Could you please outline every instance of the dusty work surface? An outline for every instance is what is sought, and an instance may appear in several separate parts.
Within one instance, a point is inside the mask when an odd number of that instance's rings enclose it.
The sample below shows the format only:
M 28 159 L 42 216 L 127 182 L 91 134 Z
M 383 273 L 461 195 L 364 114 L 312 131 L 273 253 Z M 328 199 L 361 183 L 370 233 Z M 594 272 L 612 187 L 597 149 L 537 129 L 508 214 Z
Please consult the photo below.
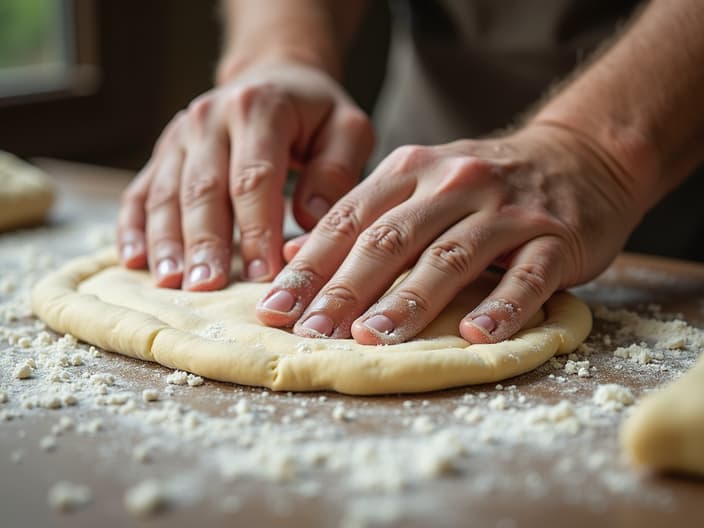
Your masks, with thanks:
M 619 450 L 618 427 L 640 395 L 676 377 L 693 364 L 704 343 L 704 333 L 696 328 L 704 323 L 704 266 L 625 255 L 601 279 L 576 291 L 595 311 L 595 330 L 576 355 L 551 361 L 536 371 L 501 383 L 413 396 L 349 397 L 328 393 L 280 394 L 174 374 L 166 368 L 107 353 L 51 332 L 29 315 L 28 292 L 33 282 L 71 256 L 91 251 L 111 242 L 117 192 L 127 175 L 58 164 L 45 164 L 62 182 L 62 196 L 50 227 L 0 235 L 0 526 L 31 526 L 273 526 L 559 526 L 703 526 L 704 482 L 651 476 L 632 468 Z M 75 177 L 88 169 L 89 181 Z

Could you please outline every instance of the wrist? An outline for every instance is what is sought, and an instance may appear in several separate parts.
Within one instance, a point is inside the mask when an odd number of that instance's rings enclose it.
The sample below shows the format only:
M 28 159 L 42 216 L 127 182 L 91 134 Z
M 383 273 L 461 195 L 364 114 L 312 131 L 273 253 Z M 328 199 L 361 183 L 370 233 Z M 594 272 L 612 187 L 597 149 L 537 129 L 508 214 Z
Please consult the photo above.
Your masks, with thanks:
M 662 187 L 660 175 L 660 157 L 653 140 L 637 126 L 602 115 L 592 110 L 582 109 L 572 112 L 564 110 L 557 105 L 548 105 L 537 113 L 528 124 L 557 127 L 569 132 L 585 148 L 592 152 L 609 171 L 617 182 L 633 199 L 641 214 L 645 213 L 663 196 L 671 189 Z
M 257 65 L 268 64 L 295 63 L 314 68 L 322 71 L 337 80 L 341 80 L 342 72 L 342 63 L 331 53 L 324 53 L 304 47 L 288 46 L 276 46 L 250 53 L 237 50 L 223 54 L 216 67 L 215 78 L 216 85 L 221 85 L 240 75 L 246 70 Z

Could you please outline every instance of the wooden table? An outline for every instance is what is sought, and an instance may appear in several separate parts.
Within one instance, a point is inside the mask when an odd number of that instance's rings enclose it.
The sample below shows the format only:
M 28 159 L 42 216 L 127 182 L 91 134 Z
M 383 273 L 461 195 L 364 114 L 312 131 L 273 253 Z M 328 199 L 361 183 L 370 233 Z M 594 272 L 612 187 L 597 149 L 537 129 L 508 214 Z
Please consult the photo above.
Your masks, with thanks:
M 387 519 L 377 519 L 382 526 L 572 526 L 617 526 L 621 527 L 704 526 L 704 483 L 692 479 L 648 476 L 631 469 L 622 457 L 616 440 L 622 413 L 600 425 L 557 440 L 553 447 L 503 441 L 500 429 L 486 445 L 473 451 L 454 473 L 397 491 L 352 491 L 338 482 L 345 477 L 326 470 L 306 477 L 321 485 L 317 493 L 301 493 L 288 485 L 248 478 L 225 484 L 210 476 L 200 480 L 197 500 L 180 504 L 143 524 L 150 526 L 337 526 L 345 519 L 349 527 L 360 516 L 363 522 L 365 504 L 387 501 L 381 512 L 393 510 Z M 203 463 L 202 448 L 163 453 L 147 466 L 130 460 L 130 449 L 145 438 L 145 432 L 103 414 L 105 431 L 92 437 L 66 434 L 55 453 L 42 452 L 37 443 L 57 420 L 55 411 L 42 411 L 0 425 L 0 526 L 121 526 L 139 523 L 122 508 L 122 496 L 127 486 L 153 474 L 172 479 Z M 423 414 L 442 424 L 454 424 L 453 413 L 469 394 L 484 394 L 488 400 L 501 393 L 494 385 L 465 388 L 414 396 L 350 397 L 328 393 L 323 401 L 318 394 L 271 394 L 262 398 L 263 390 L 210 382 L 197 390 L 177 389 L 172 398 L 211 416 L 227 415 L 227 408 L 244 396 L 257 405 L 273 405 L 271 420 L 276 423 L 305 401 L 311 419 L 336 428 L 343 438 L 391 438 L 407 429 L 407 422 Z M 588 303 L 643 311 L 651 303 L 660 304 L 663 313 L 681 313 L 691 325 L 703 325 L 704 265 L 635 255 L 622 255 L 601 278 L 577 291 Z M 50 229 L 40 238 L 56 253 L 66 256 L 81 253 L 80 243 L 71 245 L 60 231 L 63 226 L 109 223 L 114 217 L 119 192 L 131 177 L 130 173 L 41 159 L 38 163 L 56 178 L 61 191 Z M 597 384 L 616 382 L 631 387 L 637 394 L 658 384 L 651 376 L 629 376 L 629 370 L 610 370 L 614 356 L 598 335 L 610 333 L 607 323 L 597 320 L 591 344 L 596 350 L 590 361 L 597 369 L 592 378 L 557 383 L 544 368 L 505 382 L 531 402 L 552 404 L 564 399 L 576 404 L 589 398 Z M 168 369 L 109 354 L 103 357 L 103 369 L 125 379 L 125 389 L 137 392 L 162 381 Z M 72 514 L 57 514 L 46 504 L 48 486 L 60 479 L 86 483 L 94 490 L 93 504 Z M 224 516 L 219 507 L 221 497 L 230 492 L 242 497 L 242 506 L 236 514 Z M 359 417 L 349 422 L 335 422 L 330 415 L 339 403 Z M 101 412 L 79 406 L 65 411 L 82 421 L 97 416 Z M 605 477 L 613 468 L 615 477 L 624 478 L 632 489 L 625 490 Z M 21 465 L 11 463 L 9 454 L 19 449 L 26 451 Z M 590 462 L 590 453 L 599 453 L 606 460 Z M 596 470 L 585 470 L 589 464 L 599 466 Z

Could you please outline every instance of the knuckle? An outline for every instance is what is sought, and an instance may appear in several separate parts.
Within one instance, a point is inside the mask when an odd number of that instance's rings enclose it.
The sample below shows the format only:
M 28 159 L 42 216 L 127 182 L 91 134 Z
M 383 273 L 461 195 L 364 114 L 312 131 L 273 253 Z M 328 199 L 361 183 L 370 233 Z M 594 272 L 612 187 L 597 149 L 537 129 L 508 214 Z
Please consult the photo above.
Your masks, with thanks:
M 373 130 L 371 122 L 368 116 L 362 110 L 355 108 L 351 108 L 342 113 L 341 120 L 342 127 L 356 135 L 364 137 L 373 135 Z
M 243 241 L 266 241 L 272 238 L 272 230 L 268 227 L 257 224 L 253 224 L 251 225 L 240 225 L 240 236 Z
M 438 193 L 454 193 L 461 189 L 465 189 L 469 188 L 476 190 L 483 188 L 492 182 L 493 177 L 490 163 L 477 157 L 469 156 L 457 156 L 447 160 L 447 165 L 444 176 L 436 191 Z
M 155 182 L 150 188 L 145 204 L 145 208 L 147 212 L 151 212 L 165 205 L 177 203 L 179 198 L 177 186 L 163 182 Z
M 148 244 L 150 248 L 150 253 L 157 253 L 157 256 L 167 253 L 176 254 L 181 253 L 183 249 L 183 245 L 179 235 L 175 233 L 160 232 L 156 234 L 149 233 L 148 240 Z
M 448 275 L 456 274 L 462 276 L 466 276 L 470 275 L 472 271 L 475 251 L 456 242 L 447 241 L 434 244 L 429 247 L 427 254 L 429 264 L 443 273 Z
M 258 83 L 239 87 L 230 92 L 226 101 L 226 106 L 228 111 L 237 115 L 247 116 L 258 103 L 264 99 L 280 97 L 279 91 L 272 83 Z
M 404 256 L 410 244 L 410 234 L 395 225 L 386 223 L 376 224 L 363 231 L 358 240 L 358 248 L 359 250 L 377 257 L 386 258 L 390 255 L 397 256 Z
M 393 293 L 395 296 L 403 300 L 404 302 L 414 314 L 418 311 L 428 313 L 430 310 L 430 303 L 428 299 L 418 291 L 409 286 L 405 286 Z
M 204 94 L 194 99 L 187 107 L 186 114 L 190 123 L 197 126 L 199 128 L 206 124 L 209 119 L 213 105 L 213 98 L 208 94 Z
M 359 233 L 360 227 L 360 222 L 353 205 L 349 203 L 338 203 L 320 220 L 315 229 L 319 232 L 335 238 L 356 239 Z
M 185 180 L 181 190 L 181 199 L 183 206 L 192 207 L 204 202 L 210 201 L 216 198 L 221 189 L 221 178 L 213 172 L 205 172 L 205 171 L 186 179 Z
M 263 161 L 250 163 L 242 167 L 233 175 L 230 188 L 230 196 L 234 199 L 253 193 L 261 189 L 265 182 L 275 177 L 275 170 L 272 163 Z
M 145 197 L 145 191 L 144 186 L 140 185 L 139 176 L 137 179 L 133 180 L 123 192 L 120 200 L 123 207 L 127 205 L 131 205 L 137 202 L 143 201 Z
M 359 296 L 352 288 L 345 284 L 340 283 L 336 283 L 327 286 L 321 294 L 321 296 L 326 298 L 330 301 L 347 304 L 355 304 L 359 301 Z
M 221 238 L 213 234 L 207 233 L 200 233 L 199 235 L 191 240 L 189 240 L 187 244 L 190 255 L 194 255 L 200 253 L 211 255 L 226 250 L 228 246 Z
M 389 159 L 392 165 L 391 169 L 393 173 L 402 174 L 419 168 L 425 165 L 430 161 L 431 155 L 431 149 L 427 147 L 416 145 L 406 145 L 397 148 L 390 154 Z
M 542 298 L 548 293 L 550 284 L 548 268 L 543 264 L 539 263 L 524 263 L 514 266 L 511 270 L 511 275 L 513 282 L 519 286 L 523 290 L 529 294 L 538 298 Z
M 291 276 L 292 273 L 297 279 L 292 283 L 288 284 L 289 288 L 293 283 L 297 287 L 303 285 L 320 284 L 324 281 L 323 277 L 314 264 L 304 259 L 294 259 L 286 266 L 285 271 L 281 276 Z

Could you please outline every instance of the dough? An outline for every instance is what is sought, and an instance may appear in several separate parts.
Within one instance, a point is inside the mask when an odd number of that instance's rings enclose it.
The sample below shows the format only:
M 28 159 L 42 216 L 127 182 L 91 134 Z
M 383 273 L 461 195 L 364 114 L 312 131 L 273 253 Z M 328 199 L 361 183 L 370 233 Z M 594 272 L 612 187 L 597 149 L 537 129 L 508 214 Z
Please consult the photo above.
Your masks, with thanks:
M 704 355 L 702 355 L 695 366 L 680 378 L 662 390 L 646 396 L 625 423 L 621 433 L 622 442 L 629 455 L 636 463 L 657 471 L 668 471 L 699 474 L 704 477 Z
M 155 288 L 147 271 L 129 271 L 118 266 L 115 252 L 111 250 L 96 255 L 78 258 L 39 282 L 32 292 L 33 311 L 56 331 L 69 333 L 107 350 L 191 372 L 207 378 L 286 391 L 331 390 L 351 394 L 370 394 L 419 392 L 473 384 L 495 382 L 533 370 L 554 355 L 572 352 L 585 338 L 591 329 L 591 314 L 587 306 L 571 294 L 559 292 L 547 302 L 534 327 L 523 330 L 510 340 L 494 345 L 470 345 L 457 334 L 458 323 L 495 285 L 496 279 L 483 278 L 461 293 L 441 315 L 414 340 L 403 344 L 384 346 L 364 346 L 350 340 L 301 338 L 285 330 L 265 327 L 256 320 L 254 305 L 269 287 L 265 284 L 235 282 L 223 291 L 197 293 Z
M 8 153 L 0 151 L 0 232 L 23 226 L 39 223 L 43 219 L 53 203 L 53 193 L 51 184 L 47 176 L 39 169 Z

